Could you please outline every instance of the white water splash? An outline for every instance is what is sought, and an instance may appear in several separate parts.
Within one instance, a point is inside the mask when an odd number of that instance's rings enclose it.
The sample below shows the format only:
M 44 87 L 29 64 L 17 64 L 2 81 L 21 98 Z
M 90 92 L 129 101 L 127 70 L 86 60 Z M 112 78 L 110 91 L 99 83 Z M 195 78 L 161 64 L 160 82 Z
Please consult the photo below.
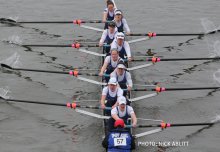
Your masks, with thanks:
M 220 68 L 218 71 L 214 72 L 213 77 L 214 80 L 220 84 Z
M 0 62 L 1 63 L 3 63 L 9 65 L 13 67 L 18 67 L 22 65 L 20 61 L 19 62 L 20 56 L 16 51 L 15 53 L 6 59 L 5 59 L 1 61 Z
M 220 42 L 216 36 L 215 34 L 213 34 L 205 36 L 204 40 L 206 41 L 208 48 L 209 52 L 209 56 L 211 57 L 215 57 L 220 56 Z M 201 19 L 201 23 L 204 29 L 205 33 L 214 32 L 212 31 L 217 31 L 220 27 L 218 29 L 217 27 L 214 23 L 206 18 L 202 18 L 204 19 Z
M 202 18 L 201 21 L 201 23 L 205 31 L 205 33 L 208 33 L 212 31 L 217 31 L 217 28 L 214 23 L 206 18 Z
M 210 123 L 216 123 L 220 121 L 220 115 L 216 115 L 214 119 L 210 121 L 212 122 Z
M 16 21 L 18 21 L 19 17 L 17 16 L 13 17 L 7 17 L 10 19 Z
M 214 42 L 214 47 L 213 45 L 214 51 L 213 49 L 213 54 L 216 54 L 214 55 L 219 57 L 220 55 L 220 41 L 218 40 Z
M 0 97 L 4 98 L 5 99 L 9 99 L 9 95 L 8 97 L 7 94 L 10 93 L 9 87 L 7 86 L 4 88 L 0 88 Z
M 14 35 L 10 37 L 6 40 L 9 44 L 11 44 L 22 45 L 23 40 L 20 36 Z M 13 46 L 14 45 L 12 45 L 12 46 Z

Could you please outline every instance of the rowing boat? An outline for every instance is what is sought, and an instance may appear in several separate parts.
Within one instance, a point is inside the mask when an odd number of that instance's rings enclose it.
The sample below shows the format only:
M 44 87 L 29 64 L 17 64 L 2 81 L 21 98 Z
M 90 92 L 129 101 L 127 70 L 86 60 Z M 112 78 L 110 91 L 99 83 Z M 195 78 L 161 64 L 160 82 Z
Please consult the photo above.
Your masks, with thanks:
M 159 129 L 155 129 L 150 131 L 135 135 L 136 139 L 137 138 L 151 134 L 164 130 L 164 127 L 179 126 L 189 126 L 208 125 L 212 125 L 215 123 L 208 123 L 180 124 L 172 124 L 172 125 L 168 123 L 161 123 L 161 125 L 138 125 L 139 128 L 144 127 L 148 128 L 153 127 L 160 127 Z M 20 100 L 3 98 L 8 93 L 4 93 L 2 94 L 0 93 L 1 94 L 0 98 L 1 98 L 6 101 L 11 101 L 27 103 L 43 104 L 47 105 L 60 106 L 65 106 L 73 108 L 77 108 L 76 104 L 75 106 L 69 104 L 48 103 L 36 101 Z M 2 67 L 11 69 L 12 70 L 16 70 L 31 71 L 40 72 L 57 73 L 64 74 L 68 74 L 68 72 L 66 72 L 60 71 L 62 72 L 57 71 L 39 70 L 28 69 L 14 68 L 10 67 L 3 64 L 1 64 Z M 189 60 L 208 60 L 219 59 L 217 58 L 191 58 L 183 59 L 185 58 L 179 59 L 158 59 L 152 58 L 152 62 L 154 59 L 156 62 L 163 61 L 170 61 Z M 193 90 L 212 89 L 219 89 L 219 87 L 206 87 L 200 88 L 202 87 L 198 88 L 173 88 L 175 89 L 169 88 L 165 90 L 169 91 L 176 90 Z M 104 116 L 102 117 L 94 113 L 87 112 L 82 110 L 75 109 L 77 113 L 78 112 L 94 117 L 99 118 L 104 120 L 103 122 L 108 118 Z M 101 64 L 103 64 L 105 53 L 99 54 L 98 53 L 90 52 L 87 50 L 79 49 L 79 51 L 96 55 L 101 57 Z M 134 43 L 139 41 L 146 40 L 149 38 L 147 37 L 139 39 L 129 41 L 129 43 Z M 179 35 L 187 36 L 198 35 L 205 35 L 201 33 L 202 34 L 176 34 L 176 36 Z M 108 130 L 106 130 L 106 123 L 103 123 L 103 126 L 105 135 L 107 134 Z M 77 78 L 81 80 L 83 80 L 89 82 L 89 80 L 78 76 Z M 131 99 L 131 101 L 135 101 L 143 99 L 143 97 L 139 97 L 134 100 L 135 99 Z M 79 106 L 77 107 L 84 108 L 92 108 L 92 106 Z M 104 82 L 102 78 L 102 83 L 94 83 L 97 84 L 101 84 L 101 88 L 103 88 L 103 86 Z M 145 34 L 139 34 L 139 36 L 148 36 Z M 85 28 L 89 26 L 81 25 L 81 27 Z M 161 34 L 157 34 L 157 36 L 166 36 L 162 34 Z M 160 92 L 161 92 L 166 89 L 163 89 L 159 88 Z M 131 68 L 129 64 L 129 69 L 138 69 L 136 68 Z M 144 89 L 141 91 L 148 91 L 150 90 Z M 151 97 L 153 96 L 144 96 L 146 98 Z M 138 34 L 133 34 L 133 36 L 138 36 Z M 131 94 L 129 94 L 129 98 L 132 98 Z M 97 109 L 100 107 L 94 107 L 93 108 Z M 53 45 L 52 47 L 58 47 L 54 45 Z M 149 119 L 144 119 L 147 120 L 152 121 Z M 90 80 L 90 82 L 95 82 Z M 170 34 L 165 34 L 168 35 L 172 35 Z M 154 91 L 153 89 L 150 91 Z M 161 121 L 163 120 L 159 120 L 157 121 Z M 155 94 L 154 92 L 153 97 Z M 92 29 L 95 30 L 95 28 Z M 98 30 L 101 31 L 103 30 Z M 137 88 L 136 91 L 138 90 Z M 154 121 L 156 120 L 151 120 Z

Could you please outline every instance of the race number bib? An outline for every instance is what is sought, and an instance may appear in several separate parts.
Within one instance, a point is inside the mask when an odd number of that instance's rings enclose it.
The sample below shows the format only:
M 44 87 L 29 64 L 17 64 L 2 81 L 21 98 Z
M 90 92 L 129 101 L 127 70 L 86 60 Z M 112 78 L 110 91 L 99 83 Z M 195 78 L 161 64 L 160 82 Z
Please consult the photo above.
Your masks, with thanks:
M 126 138 L 114 138 L 114 146 L 126 146 Z

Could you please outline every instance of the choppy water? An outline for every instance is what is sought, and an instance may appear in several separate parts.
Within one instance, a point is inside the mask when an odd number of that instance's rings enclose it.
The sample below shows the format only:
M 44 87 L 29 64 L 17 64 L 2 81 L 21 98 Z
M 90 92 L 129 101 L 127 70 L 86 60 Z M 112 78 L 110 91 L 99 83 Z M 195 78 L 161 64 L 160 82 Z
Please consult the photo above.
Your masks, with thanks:
M 45 151 L 51 152 L 104 151 L 101 145 L 102 135 L 102 121 L 78 114 L 72 110 L 59 107 L 24 104 L 7 103 L 1 100 L 0 107 L 0 151 L 5 152 L 20 151 L 24 152 Z M 95 41 L 100 38 L 101 33 L 79 28 L 69 24 L 42 25 L 38 24 L 22 25 L 22 27 L 0 24 L 0 48 L 1 52 L 0 61 L 4 60 L 16 52 L 20 55 L 19 67 L 40 69 L 61 70 L 71 67 L 95 68 L 100 65 L 100 58 L 74 51 L 70 48 L 35 48 L 29 49 L 9 44 L 9 41 L 26 44 L 68 44 L 77 39 L 85 39 L 89 41 Z M 216 27 L 220 26 L 219 15 L 220 1 L 193 0 L 178 1 L 170 0 L 153 0 L 121 1 L 115 0 L 118 7 L 122 9 L 133 32 L 142 32 L 154 31 L 158 33 L 192 33 L 205 32 L 200 20 L 205 18 L 215 23 Z M 73 99 L 99 99 L 100 94 L 100 87 L 95 85 L 82 82 L 65 75 L 24 72 L 18 73 L 0 70 L 0 87 L 8 86 L 11 92 L 9 97 L 18 99 L 35 100 L 50 102 L 65 103 Z M 136 102 L 134 108 L 139 118 L 162 119 L 171 122 L 183 123 L 192 122 L 201 122 L 211 120 L 220 114 L 219 92 L 211 90 L 203 91 L 185 91 L 165 92 L 153 98 Z M 86 19 L 99 19 L 106 4 L 98 0 L 66 1 L 48 0 L 43 2 L 19 0 L 0 0 L 0 17 L 11 18 L 22 20 L 70 20 L 79 18 Z M 152 67 L 132 72 L 135 83 L 149 81 L 159 81 L 163 86 L 174 87 L 219 86 L 213 79 L 213 73 L 219 69 L 219 61 L 191 61 L 187 62 L 171 62 L 159 63 Z M 141 42 L 130 45 L 134 55 L 145 54 L 147 49 L 151 49 L 156 55 L 173 58 L 178 57 L 209 57 L 213 49 L 213 44 L 220 38 L 218 33 L 198 39 L 197 37 L 156 37 L 149 41 Z M 219 123 L 209 128 L 195 127 L 185 127 L 168 129 L 163 132 L 138 139 L 137 142 L 154 141 L 177 141 L 181 140 L 190 142 L 188 147 L 173 147 L 163 148 L 138 146 L 136 151 L 190 151 L 194 152 L 207 151 L 219 151 L 220 134 Z M 97 102 L 84 102 L 81 104 L 97 105 Z M 147 130 L 145 129 L 136 129 L 135 134 Z M 136 97 L 146 93 L 132 93 Z M 132 63 L 133 66 L 142 63 Z M 214 28 L 210 24 L 208 28 Z M 97 28 L 103 25 L 96 25 Z

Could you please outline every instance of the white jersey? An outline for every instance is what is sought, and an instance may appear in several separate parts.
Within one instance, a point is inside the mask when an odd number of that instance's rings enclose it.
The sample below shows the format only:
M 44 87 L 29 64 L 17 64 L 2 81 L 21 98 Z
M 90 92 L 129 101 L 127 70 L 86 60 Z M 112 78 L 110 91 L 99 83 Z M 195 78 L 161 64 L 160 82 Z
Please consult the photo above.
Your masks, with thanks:
M 121 46 L 118 45 L 117 40 L 116 38 L 115 38 L 112 43 L 111 45 L 111 49 L 116 48 L 118 48 L 116 49 L 120 52 L 123 46 L 126 52 L 127 56 L 127 57 L 131 57 L 131 54 L 130 47 L 127 41 L 124 41 L 123 45 Z
M 116 22 L 116 26 L 119 27 L 123 24 L 123 28 L 125 29 L 125 32 L 130 33 L 130 29 L 125 18 L 122 18 L 122 20 L 118 22 L 114 21 Z
M 104 64 L 105 62 L 108 66 L 111 62 L 111 66 L 115 68 L 115 66 L 116 68 L 119 61 L 123 61 L 123 59 L 119 57 L 118 57 L 117 61 L 113 61 L 111 57 L 112 56 L 107 56 L 105 59 Z
M 114 33 L 109 33 L 111 32 L 107 29 L 104 30 L 101 37 L 100 42 L 100 43 L 104 43 L 107 37 L 107 35 L 110 39 L 114 39 L 117 35 L 118 31 L 117 32 L 117 28 L 116 26 Z
M 115 77 L 118 81 L 119 82 L 123 80 L 124 78 L 125 77 L 127 81 L 126 84 L 131 87 L 133 86 L 133 83 L 131 78 L 131 74 L 127 71 L 126 72 L 124 71 L 125 72 L 121 75 L 120 76 L 117 72 L 117 69 L 116 69 L 111 73 L 111 77 Z
M 116 87 L 118 88 L 113 92 L 110 90 L 108 86 L 107 86 L 103 88 L 102 95 L 105 95 L 106 96 L 109 91 L 109 95 L 112 97 L 115 97 L 117 94 L 117 97 L 123 96 L 123 91 L 120 87 Z
M 104 11 L 104 13 L 107 13 L 107 18 L 108 16 L 113 18 L 114 16 L 115 7 L 112 12 L 107 9 L 109 8 L 105 8 Z
M 124 117 L 126 115 L 126 111 L 127 111 L 129 116 L 132 116 L 130 115 L 134 113 L 134 112 L 133 108 L 130 106 L 126 106 L 124 110 L 125 111 L 121 111 L 119 107 L 119 106 L 116 107 L 111 110 L 111 115 L 115 115 L 116 114 L 120 117 Z M 117 109 L 118 107 L 118 111 Z

